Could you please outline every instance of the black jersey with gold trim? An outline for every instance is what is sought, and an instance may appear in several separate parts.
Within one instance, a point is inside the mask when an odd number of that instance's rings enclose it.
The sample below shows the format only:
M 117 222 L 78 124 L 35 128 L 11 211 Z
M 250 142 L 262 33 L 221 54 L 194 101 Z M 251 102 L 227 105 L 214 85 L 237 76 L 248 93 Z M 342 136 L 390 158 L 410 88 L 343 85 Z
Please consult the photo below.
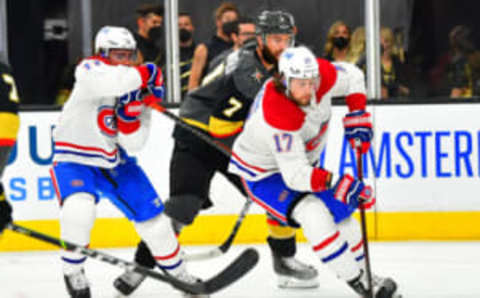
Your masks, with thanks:
M 15 143 L 19 125 L 18 111 L 19 99 L 15 81 L 12 75 L 9 67 L 5 64 L 0 62 L 0 146 L 11 146 Z
M 265 81 L 272 75 L 272 71 L 267 70 L 259 58 L 255 49 L 246 48 L 240 50 L 237 64 L 233 71 L 226 74 L 222 74 L 207 84 L 187 94 L 180 108 L 180 117 L 191 125 L 219 140 L 231 147 L 236 136 L 241 130 L 253 100 Z M 176 125 L 173 136 L 176 139 L 183 142 L 198 142 L 197 138 L 187 131 Z

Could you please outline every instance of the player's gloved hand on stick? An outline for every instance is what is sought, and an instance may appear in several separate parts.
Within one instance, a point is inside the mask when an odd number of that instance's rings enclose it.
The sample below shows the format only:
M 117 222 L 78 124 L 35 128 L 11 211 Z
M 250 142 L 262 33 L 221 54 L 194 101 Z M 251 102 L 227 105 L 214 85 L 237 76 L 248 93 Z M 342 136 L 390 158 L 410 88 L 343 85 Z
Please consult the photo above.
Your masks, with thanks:
M 333 193 L 335 198 L 340 201 L 354 208 L 360 207 L 363 209 L 369 209 L 375 204 L 376 200 L 373 195 L 373 191 L 371 187 L 364 185 L 364 183 L 356 179 L 350 175 L 347 174 L 339 178 L 339 179 L 333 188 Z M 361 202 L 363 205 L 359 206 Z
M 151 63 L 147 63 L 137 67 L 142 77 L 143 83 L 141 87 L 143 88 L 147 88 L 151 95 L 152 96 L 148 95 L 142 100 L 148 105 L 153 102 L 160 102 L 164 97 L 164 92 L 165 92 L 163 84 L 163 76 L 160 68 L 158 68 L 155 64 Z
M 4 193 L 3 188 L 0 183 L 0 234 L 1 234 L 7 225 L 9 223 L 13 220 L 11 216 L 12 212 L 12 208 L 11 206 L 6 199 Z
M 352 148 L 359 149 L 362 154 L 367 153 L 370 146 L 371 139 L 373 138 L 373 133 L 371 119 L 371 114 L 363 110 L 358 110 L 349 113 L 343 118 L 343 122 L 345 130 L 345 136 L 350 143 Z M 356 139 L 360 140 L 360 144 L 356 144 Z

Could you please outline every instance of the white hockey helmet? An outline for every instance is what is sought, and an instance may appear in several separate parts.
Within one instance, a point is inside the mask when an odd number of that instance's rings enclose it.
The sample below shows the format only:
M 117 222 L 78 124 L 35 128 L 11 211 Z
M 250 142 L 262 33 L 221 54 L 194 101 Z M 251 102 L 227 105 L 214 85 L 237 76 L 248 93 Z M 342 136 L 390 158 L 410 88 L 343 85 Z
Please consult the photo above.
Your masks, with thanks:
M 129 30 L 125 28 L 121 27 L 109 26 L 105 26 L 100 29 L 96 35 L 95 40 L 95 54 L 101 54 L 107 56 L 111 49 L 122 49 L 136 51 L 136 42 L 133 36 Z
M 278 70 L 280 74 L 284 77 L 284 84 L 286 88 L 286 92 L 288 96 L 290 86 L 290 79 L 294 78 L 301 79 L 317 79 L 317 85 L 319 82 L 319 69 L 316 57 L 307 47 L 303 46 L 297 47 L 291 47 L 284 50 L 281 55 L 279 61 L 278 66 Z

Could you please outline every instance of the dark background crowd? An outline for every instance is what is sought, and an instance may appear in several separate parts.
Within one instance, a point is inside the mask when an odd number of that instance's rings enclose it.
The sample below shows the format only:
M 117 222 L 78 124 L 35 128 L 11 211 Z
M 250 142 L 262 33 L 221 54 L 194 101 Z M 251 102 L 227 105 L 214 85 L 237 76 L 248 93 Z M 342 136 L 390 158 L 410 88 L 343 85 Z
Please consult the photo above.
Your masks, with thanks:
M 440 98 L 474 98 L 480 96 L 480 53 L 478 49 L 480 24 L 477 14 L 480 9 L 480 2 L 467 0 L 380 0 L 381 28 L 380 32 L 381 50 L 382 100 L 409 99 L 413 101 Z M 195 0 L 179 0 L 179 20 L 180 60 L 182 94 L 198 86 L 213 58 L 224 50 L 241 46 L 244 41 L 252 37 L 252 28 L 248 25 L 262 9 L 285 9 L 294 15 L 298 31 L 296 40 L 311 47 L 317 55 L 333 61 L 345 61 L 357 64 L 361 69 L 366 70 L 365 50 L 364 1 L 339 0 L 331 1 L 305 0 L 295 1 L 283 0 L 269 1 L 239 0 L 227 2 L 218 0 L 201 1 Z M 62 104 L 67 98 L 73 83 L 73 67 L 84 55 L 82 6 L 81 1 L 69 0 L 23 0 L 19 1 L 7 1 L 7 16 L 9 61 L 17 81 L 23 104 Z M 139 49 L 138 62 L 152 61 L 163 67 L 165 63 L 165 25 L 163 1 L 113 0 L 91 1 L 91 38 L 104 25 L 126 26 L 134 33 Z

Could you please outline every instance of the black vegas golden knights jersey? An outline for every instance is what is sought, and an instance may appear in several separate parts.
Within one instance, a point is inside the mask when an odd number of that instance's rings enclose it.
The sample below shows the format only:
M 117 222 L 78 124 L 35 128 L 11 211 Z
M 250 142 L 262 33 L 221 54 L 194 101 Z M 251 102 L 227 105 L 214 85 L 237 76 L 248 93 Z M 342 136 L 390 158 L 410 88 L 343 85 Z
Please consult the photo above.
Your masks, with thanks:
M 182 119 L 192 126 L 202 131 L 231 148 L 235 138 L 242 129 L 252 103 L 256 95 L 266 80 L 271 77 L 273 71 L 267 70 L 256 53 L 255 48 L 241 48 L 239 54 L 236 66 L 228 73 L 224 73 L 220 75 L 207 84 L 198 88 L 187 94 L 180 108 L 179 114 Z M 194 135 L 177 125 L 174 130 L 173 136 L 178 142 L 191 146 L 199 145 L 199 148 L 205 147 L 199 144 L 200 140 Z
M 7 163 L 9 156 L 11 150 L 16 141 L 16 138 L 19 127 L 19 118 L 17 114 L 18 112 L 19 99 L 15 82 L 8 66 L 0 62 L 0 179 Z
M 0 61 L 0 146 L 12 146 L 15 144 L 17 132 L 19 127 L 19 119 L 17 114 L 18 112 L 19 98 L 15 81 L 8 66 Z

